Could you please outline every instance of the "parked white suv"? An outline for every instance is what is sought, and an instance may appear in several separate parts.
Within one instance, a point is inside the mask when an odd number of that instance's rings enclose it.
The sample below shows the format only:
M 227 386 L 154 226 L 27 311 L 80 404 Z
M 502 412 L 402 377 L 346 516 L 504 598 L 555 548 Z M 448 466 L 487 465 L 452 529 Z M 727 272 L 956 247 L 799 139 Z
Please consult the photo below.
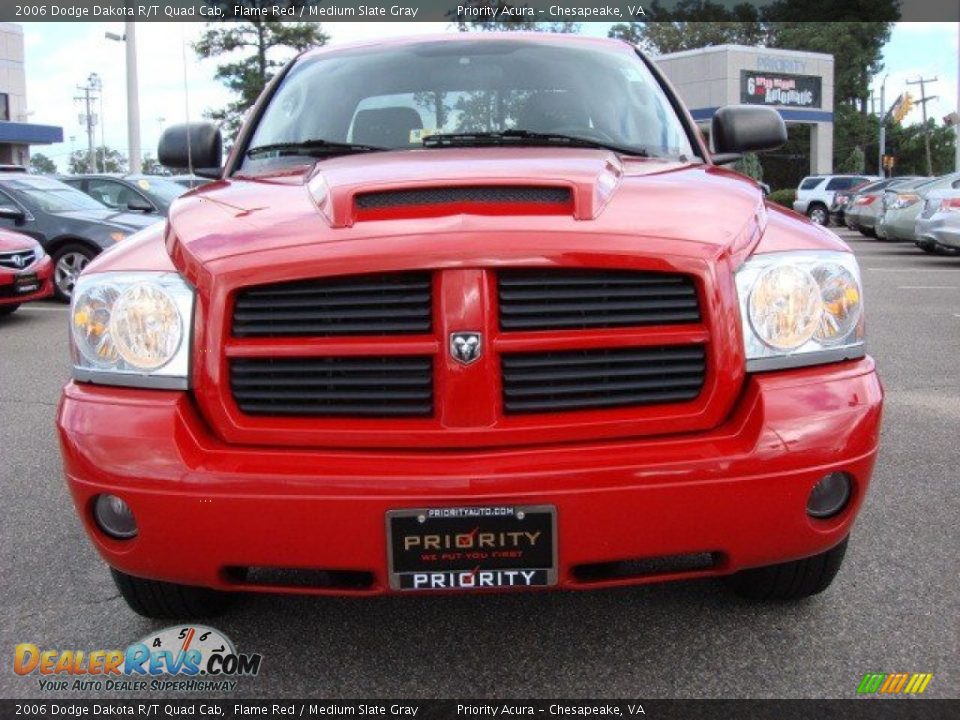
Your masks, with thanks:
M 829 209 L 833 203 L 835 192 L 847 190 L 861 183 L 881 179 L 875 176 L 855 175 L 819 175 L 805 177 L 799 184 L 793 208 L 796 212 L 807 215 L 812 221 L 820 225 L 829 225 Z

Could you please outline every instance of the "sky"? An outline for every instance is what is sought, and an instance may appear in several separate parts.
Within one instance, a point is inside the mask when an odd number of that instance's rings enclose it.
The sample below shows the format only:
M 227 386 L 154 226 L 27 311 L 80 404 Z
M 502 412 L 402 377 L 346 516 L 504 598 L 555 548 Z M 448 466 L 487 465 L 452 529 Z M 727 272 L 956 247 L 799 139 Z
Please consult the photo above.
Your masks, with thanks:
M 127 152 L 125 57 L 123 43 L 106 39 L 105 32 L 123 34 L 123 23 L 24 23 L 28 122 L 63 126 L 65 143 L 32 148 L 52 158 L 64 171 L 70 151 L 87 147 L 85 129 L 80 120 L 83 103 L 73 100 L 91 72 L 100 75 L 103 88 L 102 126 L 97 128 L 95 142 Z M 142 151 L 155 157 L 157 141 L 165 125 L 202 117 L 205 110 L 221 107 L 230 100 L 230 94 L 215 78 L 217 60 L 199 61 L 189 45 L 205 30 L 202 23 L 137 23 L 137 32 Z M 877 97 L 884 74 L 890 74 L 885 86 L 888 107 L 907 87 L 905 83 L 918 77 L 938 77 L 938 81 L 928 86 L 928 94 L 940 96 L 928 104 L 928 114 L 938 119 L 957 108 L 958 32 L 957 23 L 898 23 L 884 51 L 885 70 L 874 80 Z M 450 23 L 405 23 L 335 22 L 322 25 L 334 44 L 367 38 L 456 31 Z M 606 35 L 608 23 L 584 23 L 581 28 L 585 34 Z M 904 122 L 919 122 L 920 109 L 914 108 Z M 917 97 L 919 88 L 908 88 Z

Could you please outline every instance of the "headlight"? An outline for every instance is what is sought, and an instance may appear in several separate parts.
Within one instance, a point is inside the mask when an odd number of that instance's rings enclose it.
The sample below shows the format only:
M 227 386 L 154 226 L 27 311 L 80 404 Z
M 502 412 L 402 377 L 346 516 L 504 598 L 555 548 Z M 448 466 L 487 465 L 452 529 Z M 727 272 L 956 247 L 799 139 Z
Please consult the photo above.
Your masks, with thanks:
M 802 252 L 775 253 L 753 256 L 736 273 L 748 372 L 801 366 L 861 357 L 865 354 L 861 282 L 856 260 L 850 252 Z
M 109 272 L 81 277 L 73 291 L 71 313 L 71 338 L 75 380 L 99 383 L 175 389 L 186 389 L 189 384 L 190 337 L 192 324 L 194 292 L 178 274 L 154 272 Z

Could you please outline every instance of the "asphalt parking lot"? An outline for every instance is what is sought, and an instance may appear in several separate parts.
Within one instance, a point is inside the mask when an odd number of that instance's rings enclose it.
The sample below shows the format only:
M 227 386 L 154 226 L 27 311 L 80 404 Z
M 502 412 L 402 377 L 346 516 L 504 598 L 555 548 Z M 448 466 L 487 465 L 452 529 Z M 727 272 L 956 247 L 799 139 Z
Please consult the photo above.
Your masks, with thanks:
M 865 672 L 933 672 L 926 696 L 957 697 L 960 686 L 960 557 L 957 525 L 960 435 L 960 258 L 936 258 L 905 244 L 880 243 L 843 230 L 860 260 L 866 287 L 869 351 L 877 358 L 888 395 L 882 449 L 872 488 L 838 579 L 824 595 L 795 605 L 753 605 L 738 599 L 713 580 L 610 591 L 482 596 L 380 598 L 368 600 L 255 596 L 244 598 L 226 615 L 210 623 L 231 637 L 241 652 L 260 652 L 264 658 L 260 676 L 241 682 L 238 697 L 710 697 L 851 697 Z M 0 697 L 42 697 L 36 678 L 13 674 L 13 645 L 24 642 L 60 649 L 119 649 L 166 625 L 135 616 L 119 598 L 106 569 L 83 534 L 62 481 L 54 425 L 59 389 L 67 376 L 66 307 L 41 302 L 0 322 Z

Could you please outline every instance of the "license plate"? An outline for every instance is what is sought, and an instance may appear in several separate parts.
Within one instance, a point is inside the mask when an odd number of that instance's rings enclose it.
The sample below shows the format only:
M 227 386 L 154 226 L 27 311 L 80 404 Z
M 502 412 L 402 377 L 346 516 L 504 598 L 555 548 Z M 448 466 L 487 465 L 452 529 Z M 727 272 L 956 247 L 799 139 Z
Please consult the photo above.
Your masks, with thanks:
M 390 585 L 395 590 L 471 590 L 491 588 L 533 587 L 555 585 L 557 578 L 556 545 L 556 511 L 552 505 L 528 506 L 456 507 L 394 510 L 387 513 L 387 528 Z
M 22 275 L 17 278 L 15 282 L 15 292 L 19 294 L 25 294 L 34 292 L 40 289 L 40 282 L 38 276 L 34 274 Z

